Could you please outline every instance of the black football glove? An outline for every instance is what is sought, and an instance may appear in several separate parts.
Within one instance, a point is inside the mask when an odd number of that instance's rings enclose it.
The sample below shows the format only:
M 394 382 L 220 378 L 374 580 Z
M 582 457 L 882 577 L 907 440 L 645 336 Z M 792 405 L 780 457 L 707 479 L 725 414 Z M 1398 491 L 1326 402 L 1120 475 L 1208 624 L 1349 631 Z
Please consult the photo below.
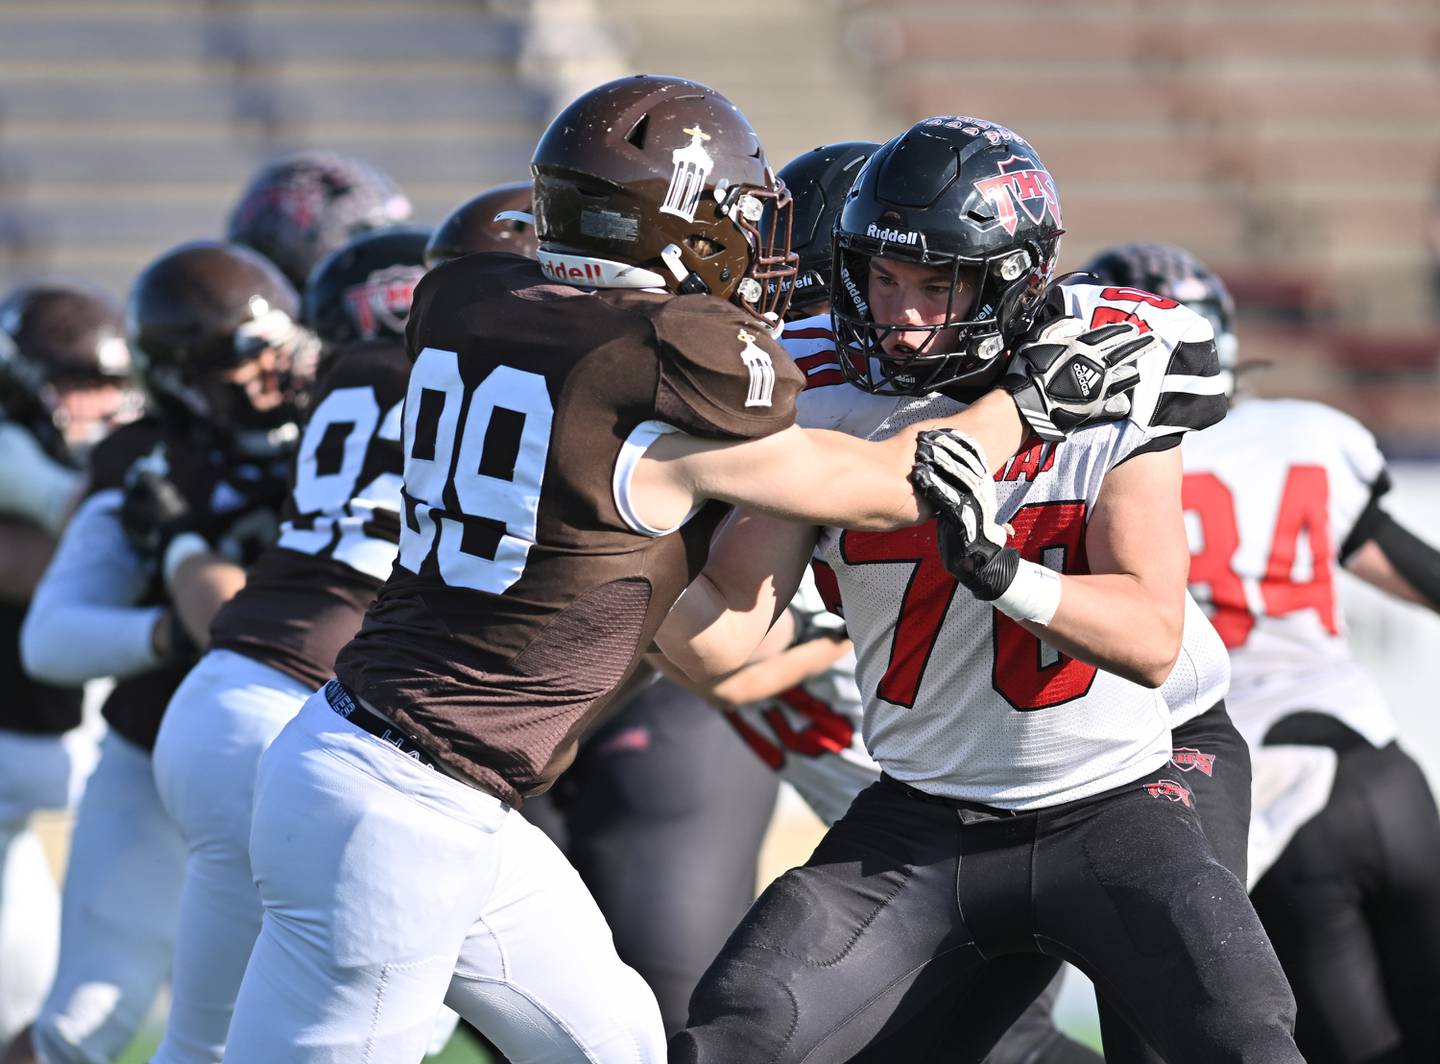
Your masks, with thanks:
M 1141 377 L 1136 361 L 1160 342 L 1153 332 L 1141 333 L 1135 323 L 1115 323 L 1087 331 L 1079 319 L 1064 316 L 1045 325 L 1034 338 L 1018 346 L 1010 370 L 1001 384 L 1012 395 L 1023 420 L 1041 440 L 1059 441 L 1079 425 L 1096 420 L 1116 420 L 1126 417 L 1131 410 L 1130 394 Z
M 1018 551 L 1006 545 L 1010 529 L 996 520 L 998 506 L 993 481 L 983 452 L 977 442 L 964 433 L 949 429 L 922 431 L 917 440 L 916 459 L 909 479 L 936 512 L 938 544 L 943 565 L 981 601 L 993 601 L 1005 592 L 1015 578 L 1020 558 Z
M 190 505 L 169 475 L 169 464 L 159 446 L 155 450 L 135 462 L 126 474 L 120 517 L 122 526 L 131 545 L 141 557 L 158 564 L 170 542 L 181 533 L 196 531 L 196 524 Z

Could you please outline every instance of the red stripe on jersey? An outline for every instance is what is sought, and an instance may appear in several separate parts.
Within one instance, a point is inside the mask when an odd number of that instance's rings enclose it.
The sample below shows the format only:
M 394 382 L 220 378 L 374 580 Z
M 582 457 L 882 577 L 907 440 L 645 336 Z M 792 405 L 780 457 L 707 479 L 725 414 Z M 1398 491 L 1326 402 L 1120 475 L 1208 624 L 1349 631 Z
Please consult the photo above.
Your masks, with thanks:
M 817 559 L 812 559 L 811 566 L 817 589 L 826 608 L 829 612 L 843 617 L 843 610 L 837 577 L 832 568 L 826 563 Z
M 833 331 L 827 328 L 819 327 L 810 327 L 801 329 L 787 329 L 782 334 L 781 340 L 821 339 L 834 340 Z

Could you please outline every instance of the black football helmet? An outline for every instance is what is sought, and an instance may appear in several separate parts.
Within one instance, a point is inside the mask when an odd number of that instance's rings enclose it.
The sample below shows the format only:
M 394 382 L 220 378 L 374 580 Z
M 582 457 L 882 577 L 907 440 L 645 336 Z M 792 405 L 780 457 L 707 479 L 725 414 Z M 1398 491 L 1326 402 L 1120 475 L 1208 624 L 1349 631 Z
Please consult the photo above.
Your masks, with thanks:
M 1018 134 L 994 123 L 965 116 L 939 116 L 925 119 L 878 149 L 864 166 L 847 195 L 837 222 L 831 284 L 832 316 L 838 342 L 851 351 L 840 363 L 853 384 L 880 394 L 923 394 L 943 389 L 971 392 L 991 386 L 1005 367 L 1007 347 L 1031 326 L 1052 275 L 1063 229 L 1057 187 L 1033 148 Z M 925 327 L 873 321 L 867 296 L 869 265 L 874 256 L 949 268 L 951 309 L 963 280 L 978 287 L 973 307 L 966 316 L 948 312 L 944 324 Z M 896 330 L 930 333 L 930 339 L 917 351 L 901 356 L 886 355 L 880 343 Z M 931 350 L 938 333 L 959 328 L 952 350 Z
M 611 81 L 582 95 L 557 115 L 540 139 L 531 160 L 540 267 L 556 280 L 598 287 L 657 287 L 681 294 L 707 293 L 733 302 L 778 328 L 788 303 L 796 258 L 790 250 L 791 197 L 773 174 L 752 125 L 732 102 L 708 86 L 680 78 L 639 75 Z
M 75 430 L 61 397 L 66 389 L 112 385 L 121 389 L 121 397 L 110 416 L 97 421 L 93 429 L 99 434 L 139 413 L 139 394 L 132 386 L 130 354 L 125 343 L 121 310 L 104 294 L 84 287 L 62 283 L 23 284 L 0 300 L 0 406 L 6 417 L 27 427 L 53 457 L 66 458 L 71 447 L 92 443 L 93 439 L 75 439 Z
M 251 456 L 272 453 L 290 443 L 317 360 L 318 346 L 312 335 L 297 322 L 300 300 L 292 285 L 272 262 L 246 247 L 200 240 L 178 246 L 148 265 L 133 285 L 127 307 L 126 328 L 137 371 L 158 414 L 191 430 L 218 432 Z M 259 406 L 250 388 L 226 378 L 268 352 L 274 355 L 272 371 L 278 402 L 267 399 Z
M 793 159 L 778 172 L 777 177 L 789 191 L 793 202 L 792 249 L 799 259 L 789 314 L 791 318 L 810 316 L 817 305 L 828 301 L 833 260 L 832 233 L 846 194 L 863 164 L 880 145 L 873 142 L 843 142 L 818 147 Z
M 423 258 L 431 231 L 417 226 L 395 226 L 360 234 L 329 254 L 312 272 L 302 298 L 302 319 L 327 348 L 367 340 L 403 337 L 415 285 L 425 273 Z
M 331 251 L 359 232 L 408 220 L 413 206 L 389 175 L 361 159 L 329 151 L 306 150 L 283 156 L 266 165 L 253 176 L 229 216 L 226 240 L 258 250 L 278 266 L 297 290 L 303 287 L 312 268 Z
M 1079 272 L 1093 274 L 1102 284 L 1136 289 L 1175 300 L 1208 319 L 1213 326 L 1221 370 L 1226 374 L 1227 390 L 1233 392 L 1238 350 L 1238 344 L 1234 329 L 1234 302 L 1223 280 L 1194 255 L 1179 246 L 1154 243 L 1129 243 L 1110 247 L 1096 254 Z
M 436 227 L 425 250 L 425 262 L 429 269 L 454 258 L 481 252 L 506 252 L 534 259 L 538 245 L 532 212 L 533 182 L 526 181 L 503 184 L 481 192 L 456 208 Z

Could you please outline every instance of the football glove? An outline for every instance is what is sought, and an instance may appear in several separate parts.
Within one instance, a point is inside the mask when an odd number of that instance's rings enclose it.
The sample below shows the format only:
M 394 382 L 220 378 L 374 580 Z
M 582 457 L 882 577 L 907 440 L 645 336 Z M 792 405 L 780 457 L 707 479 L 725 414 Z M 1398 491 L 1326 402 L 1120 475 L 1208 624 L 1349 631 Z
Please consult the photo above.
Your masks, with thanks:
M 936 511 L 938 544 L 943 565 L 982 602 L 999 598 L 1013 583 L 1021 560 L 1018 551 L 1006 545 L 1011 528 L 996 521 L 997 505 L 994 483 L 983 451 L 975 440 L 963 432 L 948 429 L 923 431 L 917 439 L 916 459 L 911 472 L 911 482 Z
M 1059 441 L 1075 428 L 1090 421 L 1124 419 L 1131 411 L 1130 393 L 1141 378 L 1136 361 L 1159 343 L 1154 333 L 1141 333 L 1133 322 L 1116 323 L 1086 330 L 1081 320 L 1064 316 L 1045 325 L 1033 339 L 1018 346 L 1002 386 L 1011 393 L 1023 420 L 1041 440 Z
M 151 453 L 137 460 L 126 473 L 120 519 L 128 540 L 139 555 L 151 563 L 158 565 L 171 541 L 181 534 L 196 531 L 196 523 L 189 503 L 169 475 L 169 465 L 160 446 Z

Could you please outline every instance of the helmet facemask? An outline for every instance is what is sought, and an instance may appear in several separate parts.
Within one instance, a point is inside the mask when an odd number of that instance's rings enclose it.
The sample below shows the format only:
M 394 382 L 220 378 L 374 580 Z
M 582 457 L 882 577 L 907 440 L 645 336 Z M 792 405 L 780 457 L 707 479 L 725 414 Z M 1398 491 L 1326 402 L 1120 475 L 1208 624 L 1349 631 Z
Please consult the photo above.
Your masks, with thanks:
M 922 395 L 938 391 L 980 392 L 994 383 L 1008 362 L 1008 337 L 1013 335 L 1012 319 L 1042 292 L 1053 266 L 1053 256 L 1041 261 L 1038 247 L 1011 248 L 980 258 L 927 254 L 922 246 L 918 255 L 880 255 L 883 244 L 837 230 L 832 271 L 832 322 L 838 344 L 846 353 L 840 364 L 850 382 L 877 395 Z M 870 262 L 877 256 L 949 271 L 949 292 L 943 322 L 932 325 L 874 321 L 869 302 Z M 914 352 L 896 355 L 885 351 L 884 342 L 894 333 L 928 333 L 926 341 Z M 967 277 L 979 282 L 967 313 L 957 313 L 957 302 Z

